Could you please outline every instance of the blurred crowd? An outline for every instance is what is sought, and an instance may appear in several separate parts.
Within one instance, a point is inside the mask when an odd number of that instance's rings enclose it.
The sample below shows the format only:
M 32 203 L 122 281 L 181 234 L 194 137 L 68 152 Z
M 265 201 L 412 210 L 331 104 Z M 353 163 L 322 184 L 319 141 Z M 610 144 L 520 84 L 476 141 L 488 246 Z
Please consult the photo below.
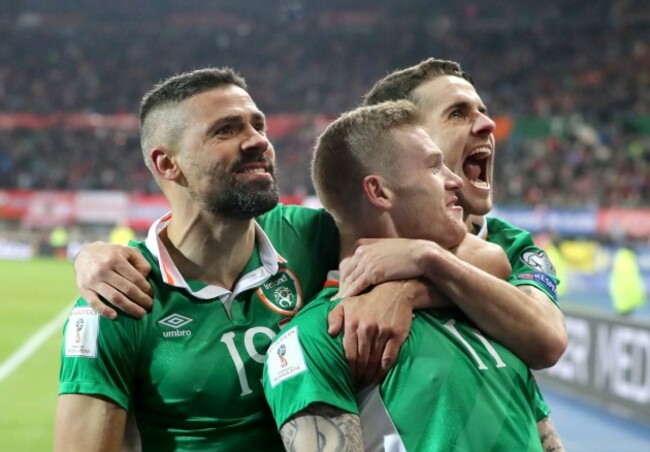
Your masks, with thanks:
M 650 137 L 629 132 L 615 123 L 601 122 L 598 127 L 582 124 L 575 126 L 574 130 L 544 138 L 524 139 L 513 137 L 497 146 L 495 173 L 495 200 L 501 204 L 540 205 L 563 207 L 623 207 L 627 208 L 650 207 Z
M 629 126 L 631 118 L 650 117 L 650 6 L 649 2 L 590 0 L 531 2 L 504 0 L 447 2 L 363 0 L 357 2 L 290 0 L 275 2 L 208 0 L 175 3 L 169 0 L 105 3 L 26 0 L 9 4 L 0 20 L 0 113 L 59 114 L 63 112 L 112 114 L 137 113 L 139 99 L 154 83 L 174 73 L 210 65 L 231 65 L 245 76 L 255 100 L 267 114 L 337 114 L 356 105 L 374 81 L 393 69 L 410 65 L 430 56 L 458 60 L 472 76 L 492 115 L 563 121 L 564 126 L 542 137 L 512 136 L 497 149 L 498 203 L 544 203 L 554 205 L 647 205 L 650 195 L 650 139 Z M 156 191 L 142 163 L 136 130 L 53 128 L 0 128 L 0 188 L 53 189 L 116 189 L 144 192 Z M 308 167 L 311 145 L 319 130 L 308 120 L 304 128 L 275 141 L 284 194 L 311 194 Z

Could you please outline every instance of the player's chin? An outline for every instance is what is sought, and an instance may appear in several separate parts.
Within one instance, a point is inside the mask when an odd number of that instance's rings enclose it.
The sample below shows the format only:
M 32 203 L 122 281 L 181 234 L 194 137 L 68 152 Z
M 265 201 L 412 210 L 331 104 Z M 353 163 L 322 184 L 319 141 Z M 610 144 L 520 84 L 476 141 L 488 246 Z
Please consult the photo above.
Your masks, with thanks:
M 448 238 L 448 242 L 444 248 L 451 249 L 455 248 L 461 244 L 466 235 L 466 228 L 461 228 L 456 229 L 452 232 L 450 232 Z
M 475 215 L 479 216 L 488 214 L 492 209 L 493 205 L 492 194 L 491 193 L 483 193 L 480 195 L 463 193 L 461 196 L 461 202 L 465 209 L 465 215 Z
M 445 248 L 450 249 L 455 247 L 459 245 L 465 237 L 467 229 L 463 221 L 454 215 L 449 217 L 445 230 L 445 244 L 439 241 L 440 245 L 444 245 Z

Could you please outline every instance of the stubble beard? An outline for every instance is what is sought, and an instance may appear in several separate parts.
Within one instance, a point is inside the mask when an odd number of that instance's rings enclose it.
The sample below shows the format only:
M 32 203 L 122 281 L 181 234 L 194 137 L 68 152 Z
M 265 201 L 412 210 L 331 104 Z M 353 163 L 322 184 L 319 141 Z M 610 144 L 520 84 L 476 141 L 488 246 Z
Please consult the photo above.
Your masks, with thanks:
M 279 203 L 279 190 L 274 173 L 272 182 L 266 181 L 257 183 L 251 182 L 244 184 L 239 183 L 234 177 L 230 176 L 228 181 L 218 193 L 212 193 L 211 196 L 202 199 L 206 209 L 217 216 L 242 220 L 251 219 L 272 209 Z

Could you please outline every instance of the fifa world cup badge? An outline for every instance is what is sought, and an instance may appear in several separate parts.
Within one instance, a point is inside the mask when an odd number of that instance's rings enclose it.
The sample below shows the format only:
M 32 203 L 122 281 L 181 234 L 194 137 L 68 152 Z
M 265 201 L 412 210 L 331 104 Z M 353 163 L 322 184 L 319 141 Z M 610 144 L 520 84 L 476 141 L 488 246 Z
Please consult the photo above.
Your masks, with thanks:
M 75 343 L 79 343 L 81 339 L 80 336 L 80 332 L 82 331 L 84 324 L 84 320 L 83 318 L 79 318 L 76 322 L 75 327 L 76 331 L 75 332 Z

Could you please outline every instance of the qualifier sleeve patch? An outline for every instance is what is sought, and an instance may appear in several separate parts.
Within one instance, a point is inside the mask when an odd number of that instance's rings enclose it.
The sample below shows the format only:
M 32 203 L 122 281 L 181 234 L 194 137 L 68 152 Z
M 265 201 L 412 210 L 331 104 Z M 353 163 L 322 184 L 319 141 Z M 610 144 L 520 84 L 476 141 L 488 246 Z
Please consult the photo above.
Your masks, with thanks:
M 78 307 L 73 309 L 69 317 L 65 332 L 65 357 L 88 357 L 95 358 L 97 354 L 97 342 L 99 326 L 99 315 L 89 307 Z
M 283 381 L 307 370 L 303 352 L 299 340 L 298 327 L 294 326 L 282 334 L 268 349 L 266 361 L 267 367 L 267 372 L 270 384 L 274 387 Z
M 521 274 L 517 275 L 517 279 L 522 280 L 535 281 L 545 287 L 552 295 L 556 300 L 557 296 L 557 287 L 555 283 L 552 278 L 545 274 L 541 273 L 528 273 L 526 274 Z
M 530 268 L 538 272 L 556 276 L 556 270 L 547 254 L 542 250 L 537 251 L 527 251 L 523 253 L 520 258 L 523 263 Z

